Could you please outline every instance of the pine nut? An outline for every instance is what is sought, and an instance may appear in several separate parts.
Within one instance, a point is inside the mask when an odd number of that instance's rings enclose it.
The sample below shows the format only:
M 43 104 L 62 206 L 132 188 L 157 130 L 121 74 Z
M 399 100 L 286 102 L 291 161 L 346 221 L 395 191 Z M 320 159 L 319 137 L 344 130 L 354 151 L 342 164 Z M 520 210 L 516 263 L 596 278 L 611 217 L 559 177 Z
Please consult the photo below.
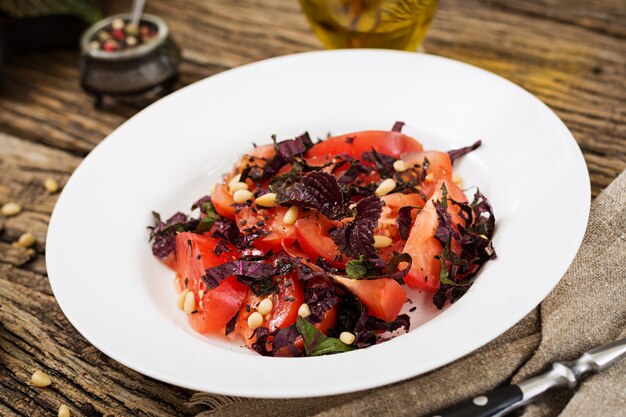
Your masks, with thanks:
M 20 213 L 22 209 L 20 205 L 16 203 L 12 202 L 11 202 L 4 204 L 0 210 L 1 214 L 8 217 L 13 216 L 14 216 Z
M 232 194 L 239 190 L 248 190 L 249 186 L 244 182 L 236 182 L 231 184 L 230 183 L 229 190 L 231 194 Z
M 340 341 L 347 345 L 351 345 L 355 340 L 355 335 L 349 332 L 342 332 L 339 337 Z
M 35 371 L 32 376 L 31 379 L 32 384 L 37 387 L 45 387 L 50 386 L 52 382 L 49 376 L 44 373 L 45 372 L 39 371 Z
M 409 169 L 409 165 L 404 161 L 402 160 L 397 160 L 393 163 L 393 167 L 396 172 L 403 172 Z
M 47 177 L 43 182 L 43 184 L 46 190 L 51 194 L 56 193 L 59 189 L 59 185 L 57 181 L 53 178 L 51 177 Z
M 29 234 L 28 232 L 23 234 L 18 238 L 17 245 L 26 248 L 28 248 L 34 245 L 36 241 L 35 237 L 30 233 Z
M 434 175 L 431 173 L 430 173 L 426 175 L 425 180 L 427 182 L 432 182 L 434 178 Z
M 392 243 L 392 239 L 389 237 L 382 235 L 375 235 L 374 238 L 374 247 L 377 248 L 384 248 L 389 247 Z
M 287 225 L 291 225 L 295 223 L 297 221 L 299 214 L 299 208 L 296 206 L 291 206 L 287 211 L 284 216 L 283 221 L 283 223 Z
M 255 201 L 255 203 L 259 206 L 271 208 L 276 207 L 277 203 L 276 201 L 277 195 L 274 193 L 266 193 L 266 194 L 259 196 Z
M 67 405 L 63 404 L 59 407 L 58 413 L 58 417 L 70 417 L 70 410 Z
M 238 174 L 233 177 L 232 176 L 231 180 L 230 180 L 228 185 L 229 187 L 236 183 L 241 182 L 240 180 L 241 178 L 241 174 Z
M 454 173 L 452 178 L 454 183 L 458 186 L 461 187 L 463 186 L 463 181 L 462 177 L 458 174 Z
M 304 318 L 308 317 L 311 313 L 310 308 L 307 303 L 302 303 L 304 304 L 301 304 L 298 310 L 298 314 L 299 316 Z
M 380 197 L 384 196 L 388 194 L 396 188 L 396 184 L 395 180 L 394 180 L 390 178 L 384 180 L 380 183 L 375 191 L 375 194 Z
M 250 191 L 241 189 L 243 190 L 238 190 L 233 193 L 233 199 L 235 203 L 244 203 L 249 200 L 253 200 L 253 195 Z
M 248 317 L 247 321 L 249 328 L 252 330 L 259 328 L 262 324 L 263 320 L 263 316 L 258 312 L 254 312 Z
M 266 298 L 261 301 L 257 307 L 257 311 L 262 315 L 265 316 L 265 315 L 270 313 L 273 309 L 273 303 L 271 299 L 270 298 Z
M 185 289 L 179 293 L 176 299 L 176 303 L 177 307 L 181 310 L 184 310 L 184 302 L 188 292 L 189 294 L 189 290 Z
M 190 314 L 194 311 L 196 307 L 195 294 L 192 292 L 187 292 L 187 293 L 184 300 L 183 309 L 184 312 L 189 315 Z
M 112 28 L 116 30 L 120 30 L 120 29 L 124 28 L 125 24 L 123 20 L 119 18 L 117 18 L 113 20 L 111 24 Z

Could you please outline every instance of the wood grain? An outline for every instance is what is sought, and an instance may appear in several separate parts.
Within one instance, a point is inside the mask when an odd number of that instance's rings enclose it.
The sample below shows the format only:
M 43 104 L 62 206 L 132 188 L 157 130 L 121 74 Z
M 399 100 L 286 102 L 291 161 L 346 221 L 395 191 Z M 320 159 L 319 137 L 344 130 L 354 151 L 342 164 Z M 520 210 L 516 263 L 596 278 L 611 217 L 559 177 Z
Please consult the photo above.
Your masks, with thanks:
M 78 87 L 78 57 L 76 52 L 58 50 L 32 53 L 14 58 L 7 67 L 5 88 L 0 95 L 0 202 L 17 201 L 25 210 L 16 217 L 0 218 L 0 416 L 25 416 L 54 415 L 62 402 L 69 406 L 73 416 L 179 416 L 192 414 L 191 392 L 154 381 L 118 364 L 92 347 L 68 322 L 56 304 L 46 276 L 44 251 L 47 224 L 58 195 L 46 193 L 41 182 L 50 175 L 63 185 L 84 156 L 108 134 L 144 106 L 145 102 L 107 103 L 103 110 L 94 109 L 90 98 Z M 542 99 L 565 121 L 580 145 L 589 169 L 594 197 L 626 167 L 626 3 L 622 0 L 593 1 L 559 0 L 443 0 L 425 45 L 426 51 L 470 63 L 512 80 Z M 178 3 L 154 0 L 149 3 L 148 11 L 165 17 L 184 52 L 178 88 L 224 70 L 265 58 L 320 48 L 319 43 L 309 30 L 295 0 L 189 0 Z M 37 368 L 46 371 L 54 380 L 52 387 L 41 389 L 30 386 L 29 377 Z M 38 243 L 31 249 L 13 247 L 12 243 L 27 230 L 35 235 Z M 126 10 L 129 2 L 118 0 L 107 2 L 108 14 Z

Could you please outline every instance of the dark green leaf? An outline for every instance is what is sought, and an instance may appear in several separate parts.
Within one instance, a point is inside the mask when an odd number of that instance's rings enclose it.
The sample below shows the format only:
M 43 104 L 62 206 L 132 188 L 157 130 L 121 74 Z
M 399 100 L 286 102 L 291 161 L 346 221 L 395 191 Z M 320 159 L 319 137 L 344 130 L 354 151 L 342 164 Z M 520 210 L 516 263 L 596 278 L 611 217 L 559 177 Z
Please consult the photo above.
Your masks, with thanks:
M 315 356 L 350 351 L 355 348 L 345 344 L 338 339 L 328 337 L 318 330 L 306 319 L 298 316 L 296 326 L 303 338 L 307 357 L 308 356 Z

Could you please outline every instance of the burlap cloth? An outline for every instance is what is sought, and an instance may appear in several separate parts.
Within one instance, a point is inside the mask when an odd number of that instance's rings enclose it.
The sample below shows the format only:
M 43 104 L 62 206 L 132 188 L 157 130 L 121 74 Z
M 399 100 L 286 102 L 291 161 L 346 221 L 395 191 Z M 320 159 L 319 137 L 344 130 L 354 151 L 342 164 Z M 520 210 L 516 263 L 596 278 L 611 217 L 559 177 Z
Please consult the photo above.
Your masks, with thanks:
M 482 348 L 453 363 L 424 375 L 395 384 L 357 393 L 328 397 L 293 400 L 263 400 L 198 393 L 191 398 L 189 405 L 198 417 L 237 416 L 313 416 L 320 417 L 341 416 L 418 416 L 501 385 L 518 381 L 544 370 L 553 360 L 572 360 L 588 349 L 626 336 L 626 170 L 605 190 L 593 202 L 588 226 L 582 246 L 568 271 L 555 289 L 537 308 L 504 334 Z M 522 417 L 551 416 L 571 417 L 606 416 L 626 416 L 626 358 L 605 371 L 586 379 L 575 392 L 560 390 L 549 393 L 524 409 Z M 576 201 L 567 201 L 567 196 L 563 196 L 563 210 Z M 540 247 L 536 250 L 551 250 Z

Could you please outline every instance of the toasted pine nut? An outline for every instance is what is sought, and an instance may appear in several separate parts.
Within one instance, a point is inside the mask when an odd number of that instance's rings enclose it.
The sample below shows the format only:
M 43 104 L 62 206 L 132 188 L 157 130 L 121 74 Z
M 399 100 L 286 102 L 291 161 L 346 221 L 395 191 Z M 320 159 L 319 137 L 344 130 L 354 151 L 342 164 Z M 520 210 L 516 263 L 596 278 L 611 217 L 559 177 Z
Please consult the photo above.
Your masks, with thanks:
M 409 166 L 405 161 L 401 160 L 397 160 L 393 163 L 393 167 L 396 172 L 403 172 L 409 169 Z
M 45 372 L 39 371 L 35 371 L 31 377 L 31 381 L 34 386 L 39 387 L 45 387 L 50 386 L 52 382 L 49 376 L 44 373 Z
M 273 303 L 271 299 L 270 298 L 266 298 L 261 301 L 257 307 L 257 311 L 262 315 L 265 316 L 265 315 L 270 313 L 273 309 Z
M 45 188 L 48 192 L 52 194 L 57 192 L 59 189 L 59 185 L 57 181 L 53 178 L 51 177 L 47 177 L 43 182 L 43 184 Z
M 248 318 L 247 322 L 250 329 L 253 330 L 261 326 L 263 321 L 263 316 L 258 312 L 253 312 Z
M 396 188 L 396 184 L 395 180 L 394 180 L 390 178 L 384 180 L 380 183 L 375 191 L 375 194 L 380 197 L 384 196 L 388 194 Z
M 183 310 L 186 314 L 190 314 L 194 311 L 196 307 L 195 294 L 192 292 L 188 292 L 185 297 L 183 306 Z
M 253 199 L 253 193 L 247 190 L 241 189 L 236 191 L 233 194 L 233 199 L 235 203 L 244 203 L 249 200 Z
M 298 315 L 304 318 L 308 317 L 311 313 L 310 308 L 307 303 L 302 303 L 304 304 L 301 304 L 298 310 Z
M 190 291 L 187 289 L 185 289 L 179 293 L 176 299 L 176 303 L 177 307 L 181 310 L 184 310 L 184 305 L 187 294 Z
M 255 201 L 255 202 L 258 206 L 267 207 L 269 208 L 276 207 L 277 203 L 276 199 L 277 195 L 274 193 L 266 193 L 266 194 L 259 196 Z
M 58 413 L 58 417 L 70 417 L 70 410 L 67 405 L 63 404 L 59 407 Z
M 20 213 L 22 209 L 20 205 L 16 203 L 12 202 L 7 202 L 9 203 L 4 204 L 0 210 L 1 214 L 8 217 L 13 216 L 14 216 Z
M 463 180 L 461 176 L 459 174 L 455 173 L 454 172 L 452 179 L 455 184 L 460 187 L 464 186 L 463 185 Z
M 231 184 L 230 183 L 229 190 L 231 194 L 236 192 L 238 190 L 248 190 L 249 186 L 244 182 L 236 182 Z
M 287 225 L 291 225 L 295 223 L 297 221 L 299 214 L 299 208 L 296 206 L 291 206 L 287 211 L 284 216 L 283 219 L 283 223 Z
M 347 345 L 351 345 L 355 340 L 355 335 L 349 332 L 342 332 L 339 337 L 340 341 L 346 344 Z
M 377 248 L 382 248 L 389 247 L 392 243 L 392 239 L 389 237 L 382 235 L 375 235 L 374 238 L 374 247 Z
M 30 233 L 29 234 L 28 232 L 23 234 L 18 238 L 17 245 L 26 248 L 28 248 L 34 245 L 36 241 L 35 237 Z
M 231 186 L 235 183 L 240 182 L 241 176 L 241 174 L 238 174 L 231 178 L 228 185 L 229 187 Z

